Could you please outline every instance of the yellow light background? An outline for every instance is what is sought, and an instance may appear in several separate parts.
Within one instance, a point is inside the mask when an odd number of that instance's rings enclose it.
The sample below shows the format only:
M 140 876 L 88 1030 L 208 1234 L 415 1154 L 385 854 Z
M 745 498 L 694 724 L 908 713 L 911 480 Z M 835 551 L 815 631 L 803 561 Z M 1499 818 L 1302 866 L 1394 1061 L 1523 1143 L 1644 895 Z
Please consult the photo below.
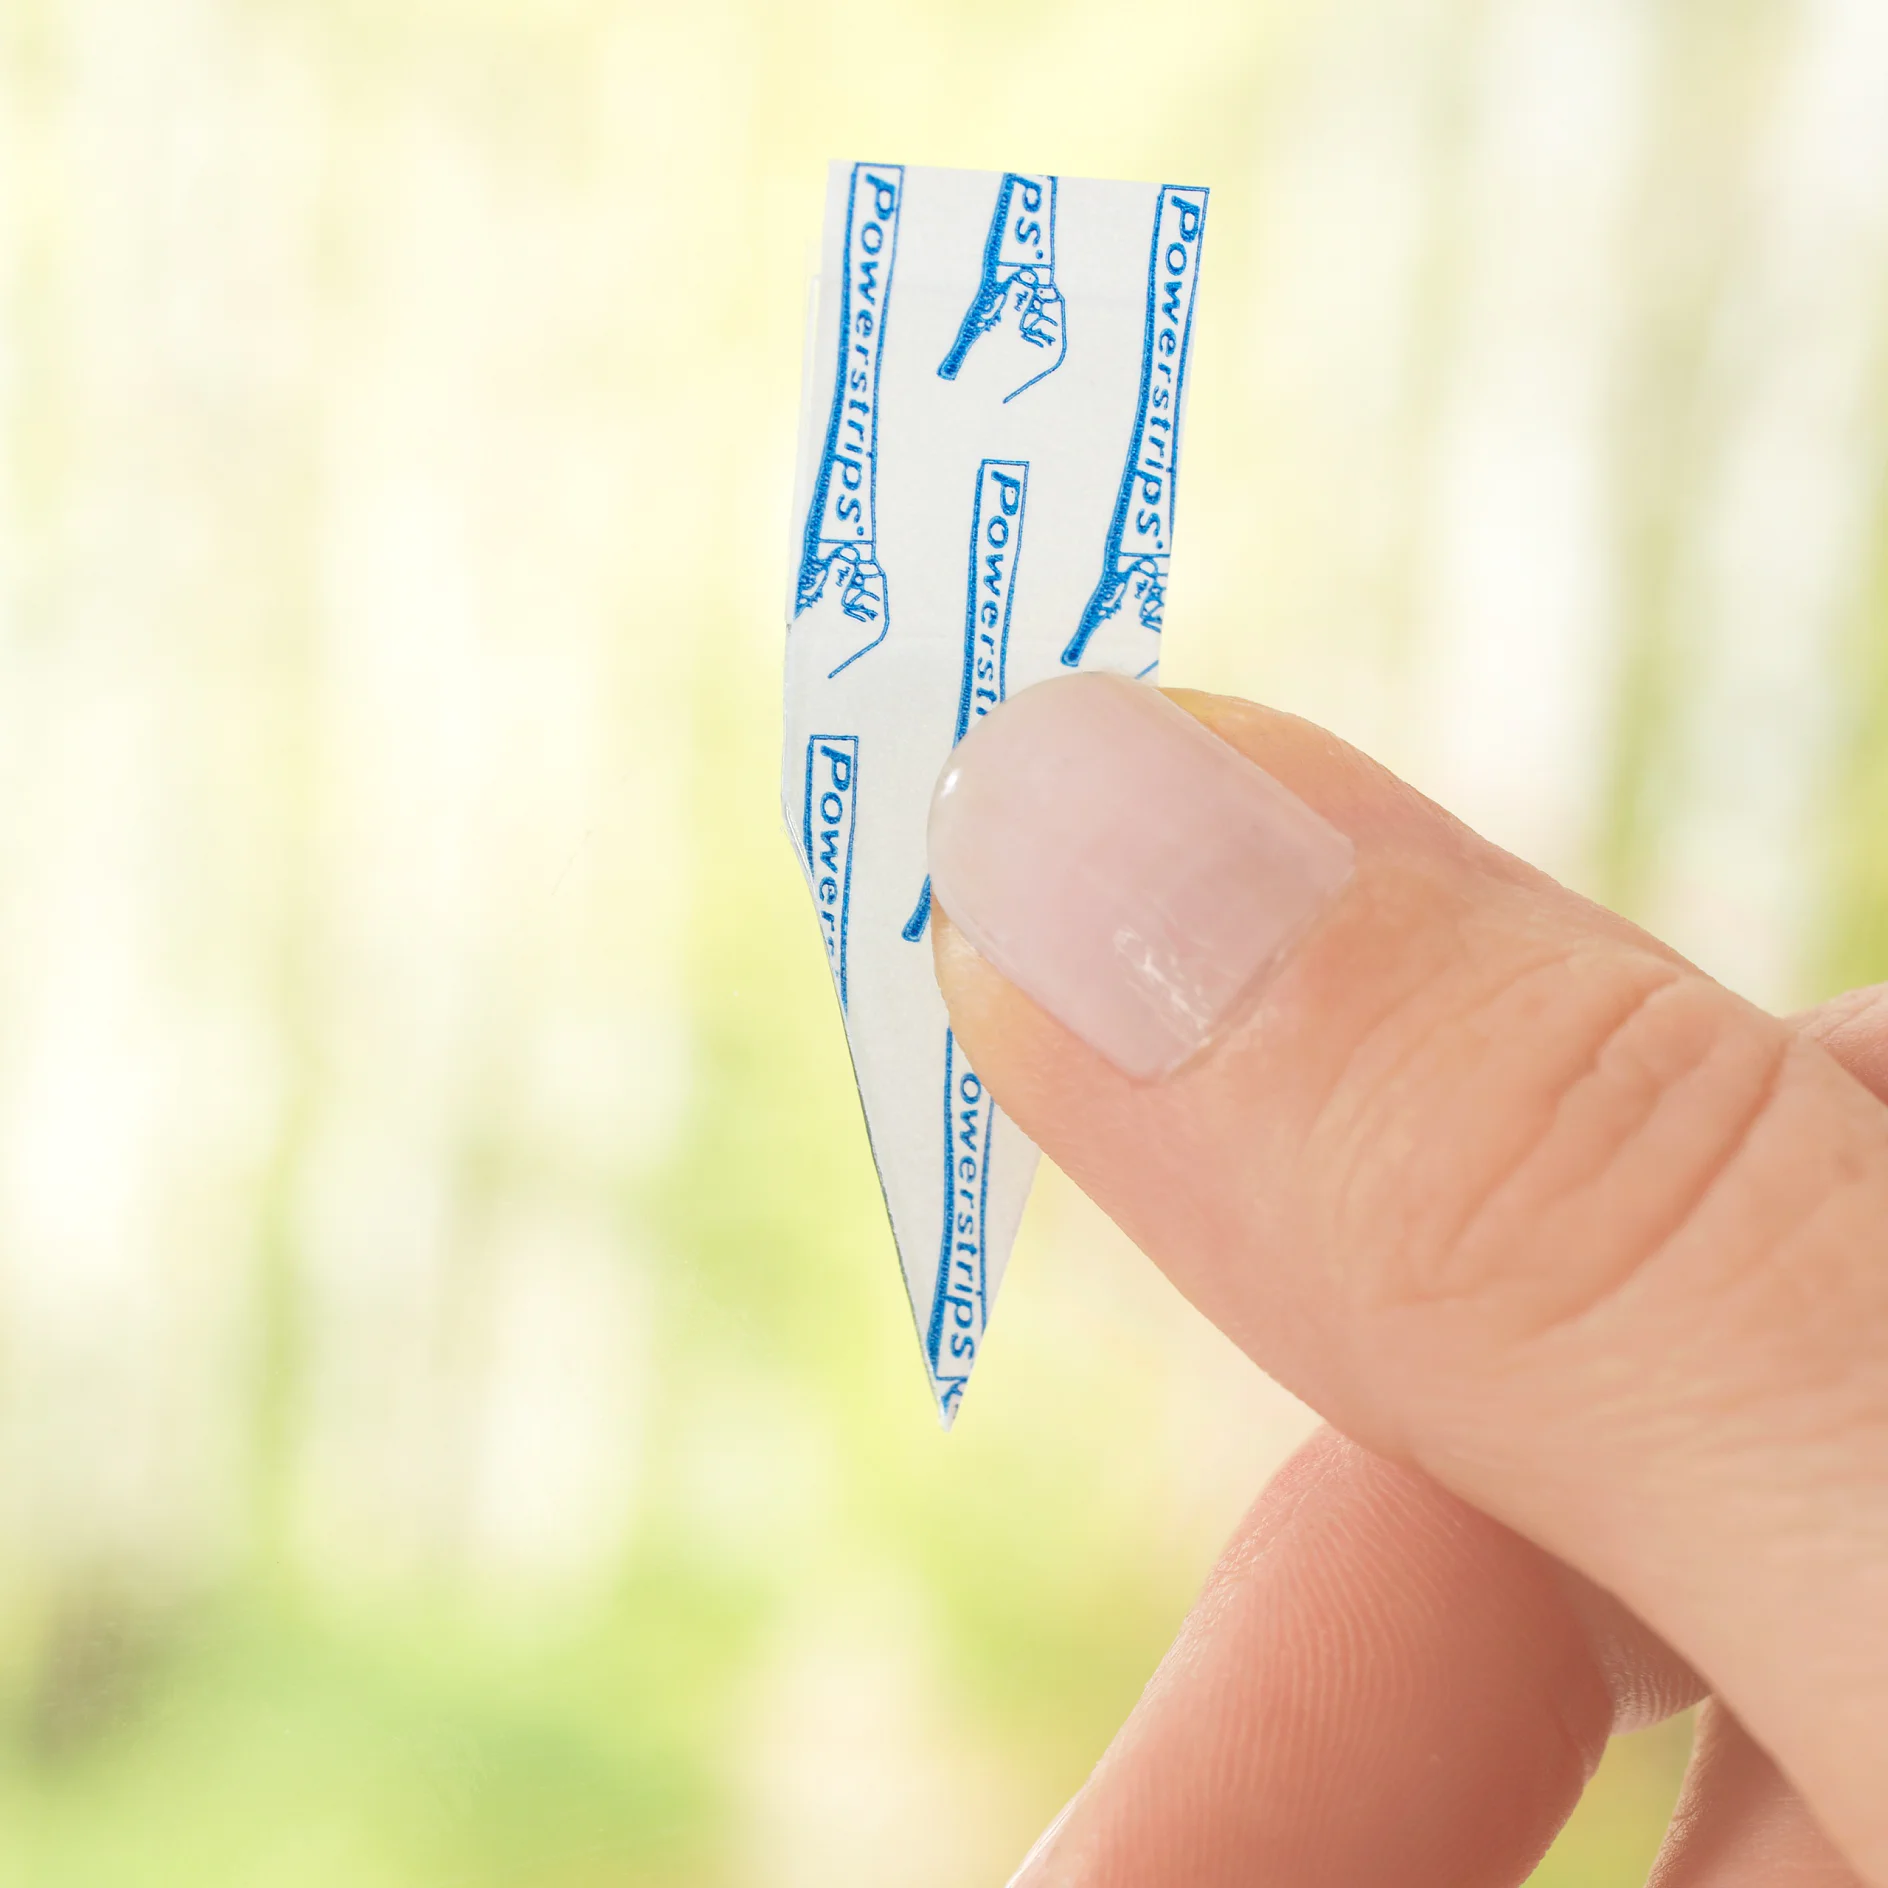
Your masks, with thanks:
M 776 812 L 780 659 L 802 327 L 826 159 L 856 157 L 1211 184 L 1212 204 L 1163 679 L 1248 693 L 1319 718 L 1527 857 L 1643 920 L 1753 998 L 1781 1007 L 1888 971 L 1888 13 L 1877 0 L 954 0 L 687 0 L 14 0 L 0 15 L 0 1879 L 26 1888 L 233 1883 L 248 1888 L 948 1888 L 1003 1879 L 1129 1708 L 1231 1524 L 1310 1419 L 1236 1357 L 1064 1183 L 1044 1178 L 957 1433 L 936 1431 L 857 1114 L 819 942 Z M 1620 1744 L 1540 1880 L 1608 1887 L 1642 1880 L 1684 1756 L 1680 1726 Z

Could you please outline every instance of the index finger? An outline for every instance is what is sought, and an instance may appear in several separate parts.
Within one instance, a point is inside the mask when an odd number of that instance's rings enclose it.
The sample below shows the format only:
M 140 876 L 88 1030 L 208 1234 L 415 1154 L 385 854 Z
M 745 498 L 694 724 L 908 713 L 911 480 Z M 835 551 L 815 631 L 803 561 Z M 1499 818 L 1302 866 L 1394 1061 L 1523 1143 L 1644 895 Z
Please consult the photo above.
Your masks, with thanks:
M 1864 1874 L 1888 1882 L 1888 1820 L 1875 1755 L 1888 1741 L 1888 1272 L 1888 1112 L 1824 1054 L 1636 931 L 1485 844 L 1323 732 L 1242 703 L 1192 699 L 1193 719 L 1152 691 L 1084 676 L 1023 692 L 971 732 L 942 781 L 931 827 L 939 973 L 960 1041 L 1007 1111 L 1253 1356 L 1366 1446 L 1413 1463 L 1617 1594 L 1693 1663 L 1780 1759 Z

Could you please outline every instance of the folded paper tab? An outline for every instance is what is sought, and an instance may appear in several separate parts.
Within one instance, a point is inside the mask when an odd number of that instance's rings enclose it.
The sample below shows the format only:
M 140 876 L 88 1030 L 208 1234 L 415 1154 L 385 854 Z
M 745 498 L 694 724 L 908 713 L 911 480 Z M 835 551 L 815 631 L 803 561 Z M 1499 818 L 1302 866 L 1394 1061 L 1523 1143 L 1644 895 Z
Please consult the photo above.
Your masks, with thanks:
M 1197 188 L 859 163 L 832 167 L 802 414 L 787 645 L 783 809 L 813 897 L 931 1389 L 946 1426 L 954 1419 L 982 1342 L 1037 1162 L 1036 1150 L 995 1105 L 953 1038 L 932 973 L 924 827 L 931 788 L 952 745 L 1011 691 L 1072 667 L 1152 677 L 1163 625 L 1207 191 Z

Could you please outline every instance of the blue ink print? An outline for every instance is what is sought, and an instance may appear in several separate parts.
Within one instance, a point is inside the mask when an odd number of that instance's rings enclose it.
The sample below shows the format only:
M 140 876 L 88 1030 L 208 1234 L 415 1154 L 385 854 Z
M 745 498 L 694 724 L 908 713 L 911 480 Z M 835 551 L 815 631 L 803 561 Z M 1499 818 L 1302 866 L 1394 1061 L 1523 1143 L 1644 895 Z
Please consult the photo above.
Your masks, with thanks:
M 943 1206 L 939 1263 L 925 1348 L 942 1413 L 950 1421 L 973 1367 L 987 1320 L 987 1249 L 985 1232 L 995 1103 L 959 1051 L 949 1031 L 945 1038 Z
M 1001 328 L 1010 338 L 1006 352 L 1026 378 L 1003 397 L 1006 405 L 1060 367 L 1068 354 L 1066 307 L 1055 276 L 1055 238 L 1058 183 L 1056 177 L 1006 173 L 1001 181 L 986 242 L 978 288 L 952 345 L 937 371 L 942 379 L 956 381 L 975 345 Z
M 848 191 L 833 402 L 809 506 L 796 592 L 795 621 L 812 611 L 824 654 L 836 656 L 829 679 L 882 642 L 889 628 L 889 602 L 884 573 L 877 560 L 876 500 L 880 375 L 904 184 L 903 166 L 854 165 Z
M 1026 512 L 1029 462 L 985 459 L 980 464 L 971 528 L 962 679 L 954 741 L 961 741 L 973 720 L 981 718 L 1005 698 L 1010 622 Z
M 843 1012 L 849 1004 L 848 941 L 856 804 L 858 741 L 856 736 L 815 736 L 808 742 L 803 830 L 803 849 L 827 954 Z
M 1029 462 L 984 459 L 978 471 L 970 531 L 962 678 L 953 745 L 964 738 L 971 724 L 1005 699 L 1011 615 L 1026 512 Z M 931 887 L 927 876 L 916 908 L 901 932 L 907 942 L 922 940 L 930 915 Z
M 915 944 L 923 940 L 928 925 L 932 899 L 930 879 L 928 875 L 924 881 L 918 902 L 911 916 L 902 928 L 901 935 L 906 942 Z
M 1185 385 L 1208 194 L 1205 189 L 1164 186 L 1159 194 L 1150 256 L 1143 358 L 1138 407 L 1099 582 L 1061 659 L 1069 667 L 1081 666 L 1103 628 L 1129 615 L 1132 620 L 1103 636 L 1097 662 L 1139 676 L 1151 674 L 1157 663 L 1173 529 L 1181 405 Z

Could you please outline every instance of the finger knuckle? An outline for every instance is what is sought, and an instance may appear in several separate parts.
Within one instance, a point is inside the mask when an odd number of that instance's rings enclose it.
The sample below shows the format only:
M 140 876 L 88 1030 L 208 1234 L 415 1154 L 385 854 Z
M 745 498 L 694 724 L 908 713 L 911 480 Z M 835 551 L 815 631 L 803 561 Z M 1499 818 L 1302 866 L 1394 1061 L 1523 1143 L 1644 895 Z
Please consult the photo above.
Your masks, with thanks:
M 1613 951 L 1562 954 L 1498 980 L 1418 1035 L 1371 1108 L 1380 1160 L 1360 1149 L 1347 1210 L 1362 1289 L 1385 1308 L 1467 1306 L 1513 1335 L 1536 1334 L 1580 1318 L 1620 1292 L 1690 1228 L 1741 1161 L 1776 1093 L 1788 1038 L 1706 979 L 1660 959 Z

